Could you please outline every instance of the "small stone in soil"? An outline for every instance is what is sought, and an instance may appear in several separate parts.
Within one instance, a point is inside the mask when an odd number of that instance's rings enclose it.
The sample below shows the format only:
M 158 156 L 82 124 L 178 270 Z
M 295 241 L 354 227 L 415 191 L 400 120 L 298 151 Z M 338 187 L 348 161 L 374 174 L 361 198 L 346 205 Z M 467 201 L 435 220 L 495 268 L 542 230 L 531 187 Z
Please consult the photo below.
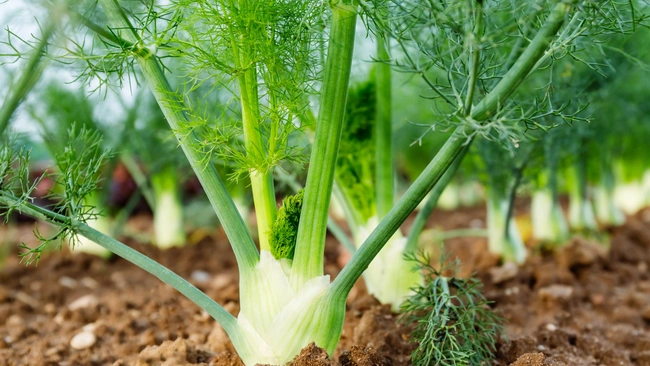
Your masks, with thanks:
M 546 329 L 550 331 L 554 331 L 557 330 L 557 326 L 554 324 L 550 323 L 546 325 Z
M 90 294 L 81 297 L 77 299 L 68 305 L 68 309 L 71 311 L 75 311 L 84 308 L 92 307 L 98 305 L 99 301 L 95 295 Z
M 567 300 L 571 297 L 573 293 L 573 289 L 571 286 L 554 284 L 556 285 L 551 285 L 540 289 L 538 293 L 541 299 L 544 300 L 558 301 L 559 300 Z
M 62 286 L 70 288 L 74 288 L 77 287 L 77 282 L 75 279 L 65 276 L 61 276 L 59 279 L 59 284 Z
M 200 270 L 196 270 L 191 273 L 191 279 L 196 282 L 203 284 L 209 282 L 211 278 L 210 274 L 204 271 Z
M 81 284 L 90 289 L 96 289 L 99 287 L 99 283 L 97 281 L 90 277 L 85 277 L 80 280 Z
M 74 336 L 70 341 L 70 345 L 73 349 L 80 350 L 86 349 L 92 347 L 96 342 L 96 337 L 92 332 L 82 331 Z

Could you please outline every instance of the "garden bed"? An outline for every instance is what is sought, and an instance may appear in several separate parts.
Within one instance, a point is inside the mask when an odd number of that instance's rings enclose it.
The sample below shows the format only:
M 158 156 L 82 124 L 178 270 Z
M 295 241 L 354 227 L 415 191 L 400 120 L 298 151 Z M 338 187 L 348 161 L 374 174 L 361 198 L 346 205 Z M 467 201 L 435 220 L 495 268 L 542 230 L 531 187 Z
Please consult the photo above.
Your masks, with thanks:
M 225 333 L 207 314 L 167 285 L 118 257 L 108 261 L 82 254 L 75 255 L 65 251 L 46 254 L 36 268 L 21 265 L 15 255 L 10 255 L 0 273 L 0 365 L 235 365 L 239 362 Z M 555 252 L 536 253 L 521 267 L 501 266 L 487 253 L 484 239 L 466 238 L 450 240 L 447 247 L 463 261 L 462 273 L 466 274 L 476 270 L 486 286 L 484 292 L 496 309 L 506 320 L 508 342 L 500 340 L 494 365 L 643 365 L 650 365 L 650 209 L 628 219 L 624 226 L 610 229 L 611 251 L 581 238 L 574 238 L 568 246 Z M 348 309 L 342 338 L 333 362 L 326 359 L 317 348 L 304 349 L 298 364 L 322 365 L 337 362 L 348 365 L 407 365 L 411 349 L 408 330 L 395 324 L 395 315 L 366 294 L 363 284 L 358 282 L 348 299 Z M 195 245 L 165 251 L 131 242 L 133 246 L 188 279 L 233 314 L 238 312 L 238 277 L 235 259 L 224 235 L 218 232 Z M 473 220 L 484 220 L 484 209 L 469 209 L 448 213 L 436 212 L 430 221 L 446 229 L 462 227 Z M 332 239 L 326 249 L 326 272 L 336 276 L 345 257 Z M 29 240 L 32 224 L 21 224 L 17 231 L 24 240 Z

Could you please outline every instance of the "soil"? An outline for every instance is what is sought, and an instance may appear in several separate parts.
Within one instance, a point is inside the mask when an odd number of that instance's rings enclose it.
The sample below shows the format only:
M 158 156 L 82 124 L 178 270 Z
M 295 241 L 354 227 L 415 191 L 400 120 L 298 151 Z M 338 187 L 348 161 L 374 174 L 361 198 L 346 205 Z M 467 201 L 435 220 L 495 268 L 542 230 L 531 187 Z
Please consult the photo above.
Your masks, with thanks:
M 83 254 L 73 254 L 65 250 L 44 255 L 37 267 L 24 267 L 12 250 L 0 271 L 0 365 L 138 365 L 241 365 L 223 329 L 205 313 L 170 287 L 120 258 L 105 260 Z M 446 248 L 461 259 L 463 276 L 475 271 L 484 283 L 484 292 L 498 313 L 505 318 L 507 331 L 497 345 L 495 365 L 650 365 L 650 212 L 650 208 L 628 219 L 626 225 L 608 229 L 612 249 L 578 237 L 561 249 L 534 251 L 524 266 L 502 265 L 487 252 L 485 239 L 465 238 L 448 240 Z M 342 338 L 335 355 L 330 359 L 323 350 L 310 344 L 294 361 L 293 365 L 407 365 L 413 346 L 409 339 L 409 329 L 395 324 L 396 316 L 366 293 L 363 283 L 359 282 L 350 294 Z M 128 243 L 186 278 L 236 315 L 239 309 L 236 262 L 223 233 L 216 229 L 197 243 L 184 248 L 164 251 L 132 241 Z M 484 225 L 483 208 L 434 213 L 430 224 L 447 229 Z M 336 276 L 347 255 L 332 240 L 326 247 L 326 273 Z M 22 223 L 10 230 L 22 241 L 31 242 L 33 224 Z M 148 217 L 136 217 L 130 225 L 150 225 Z M 0 226 L 0 238 L 8 237 L 7 226 Z

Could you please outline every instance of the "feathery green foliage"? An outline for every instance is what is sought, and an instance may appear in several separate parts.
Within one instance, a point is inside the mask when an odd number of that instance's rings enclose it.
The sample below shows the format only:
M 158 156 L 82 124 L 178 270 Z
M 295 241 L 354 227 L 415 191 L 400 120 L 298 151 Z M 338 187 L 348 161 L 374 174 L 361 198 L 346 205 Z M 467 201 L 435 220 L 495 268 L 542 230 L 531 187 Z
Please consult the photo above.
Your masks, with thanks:
M 447 256 L 442 255 L 438 268 L 432 267 L 429 256 L 422 252 L 407 253 L 407 258 L 424 276 L 424 283 L 414 289 L 415 293 L 401 307 L 402 314 L 401 321 L 415 327 L 412 336 L 418 347 L 413 351 L 411 359 L 414 365 L 422 366 L 437 365 L 445 366 L 468 365 L 485 365 L 489 363 L 495 351 L 496 340 L 503 331 L 503 319 L 490 310 L 490 303 L 481 293 L 481 282 L 474 277 L 464 278 L 455 277 L 459 265 L 458 260 L 449 264 L 445 263 Z

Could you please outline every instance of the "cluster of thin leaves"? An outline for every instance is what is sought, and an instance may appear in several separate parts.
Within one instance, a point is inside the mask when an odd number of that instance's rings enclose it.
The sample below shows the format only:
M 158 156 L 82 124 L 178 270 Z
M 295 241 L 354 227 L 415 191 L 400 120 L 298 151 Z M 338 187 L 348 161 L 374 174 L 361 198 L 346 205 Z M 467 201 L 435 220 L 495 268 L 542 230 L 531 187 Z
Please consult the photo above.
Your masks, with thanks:
M 75 5 L 74 9 L 67 8 L 72 23 L 85 28 L 72 27 L 54 58 L 58 61 L 80 66 L 78 79 L 94 88 L 121 86 L 126 82 L 137 81 L 134 53 L 145 51 L 149 57 L 157 57 L 165 69 L 182 78 L 169 77 L 173 84 L 180 84 L 172 98 L 184 100 L 186 105 L 181 112 L 188 116 L 189 122 L 177 131 L 181 136 L 196 132 L 201 138 L 197 149 L 205 153 L 204 164 L 219 160 L 233 162 L 238 168 L 231 176 L 236 178 L 253 170 L 265 171 L 283 161 L 301 164 L 306 161 L 303 148 L 290 143 L 290 136 L 302 127 L 313 123 L 308 97 L 315 89 L 323 58 L 323 33 L 325 29 L 325 3 L 278 0 L 269 2 L 191 1 L 180 0 L 161 5 L 151 1 L 134 1 L 124 5 L 124 14 L 133 26 L 133 30 L 110 28 L 96 0 L 89 0 Z M 256 100 L 246 101 L 255 108 L 264 142 L 253 151 L 245 147 L 242 138 L 242 118 L 240 89 L 243 75 L 252 69 L 256 79 L 246 81 L 255 87 Z M 219 94 L 217 106 L 202 102 L 214 94 Z M 104 36 L 96 38 L 89 29 Z
M 313 123 L 307 96 L 313 93 L 320 68 L 319 55 L 320 36 L 323 30 L 323 4 L 312 2 L 300 2 L 280 0 L 267 2 L 193 1 L 176 1 L 169 8 L 181 12 L 182 18 L 175 40 L 175 49 L 169 54 L 180 59 L 186 78 L 186 90 L 193 91 L 204 89 L 202 97 L 215 91 L 232 96 L 232 101 L 224 102 L 218 119 L 196 106 L 184 111 L 190 116 L 191 124 L 178 132 L 182 134 L 194 131 L 206 142 L 200 148 L 211 157 L 232 162 L 240 168 L 232 174 L 235 178 L 252 170 L 265 171 L 283 161 L 301 164 L 305 162 L 304 149 L 289 143 L 290 136 L 306 125 Z M 254 110 L 259 120 L 260 130 L 264 140 L 255 152 L 247 150 L 242 139 L 242 112 L 239 107 L 243 81 L 254 87 L 257 100 L 245 100 Z M 255 75 L 252 81 L 250 70 Z
M 559 59 L 568 58 L 599 72 L 608 67 L 602 56 L 602 43 L 614 34 L 630 34 L 638 25 L 647 22 L 636 1 L 597 1 L 589 0 L 575 1 L 564 25 L 544 56 L 535 66 L 530 76 L 538 72 L 540 78 L 547 79 L 544 83 L 524 92 L 526 96 L 514 95 L 487 120 L 476 121 L 465 113 L 468 109 L 466 96 L 470 88 L 471 60 L 470 51 L 480 50 L 474 104 L 490 92 L 510 68 L 540 27 L 557 1 L 492 1 L 460 0 L 414 1 L 389 1 L 361 2 L 368 19 L 374 30 L 388 35 L 396 41 L 398 51 L 393 51 L 391 64 L 395 70 L 420 76 L 432 92 L 422 97 L 431 99 L 435 124 L 419 124 L 426 129 L 422 137 L 431 131 L 447 131 L 461 124 L 467 126 L 468 138 L 478 136 L 494 141 L 511 148 L 521 141 L 531 137 L 526 134 L 531 130 L 547 130 L 558 125 L 540 123 L 541 119 L 551 115 L 569 124 L 585 120 L 578 115 L 586 106 L 568 108 L 569 104 L 552 98 L 553 76 L 552 67 Z M 391 15 L 387 18 L 377 22 L 378 13 Z
M 91 133 L 83 129 L 77 133 L 71 128 L 69 139 L 63 151 L 55 157 L 59 173 L 45 173 L 35 179 L 30 177 L 29 164 L 30 151 L 23 148 L 17 151 L 12 141 L 4 141 L 0 150 L 0 195 L 9 199 L 0 204 L 0 215 L 6 222 L 13 212 L 20 212 L 22 207 L 27 205 L 38 210 L 37 206 L 33 205 L 33 195 L 40 183 L 46 176 L 52 179 L 61 188 L 60 192 L 51 191 L 44 197 L 55 202 L 53 210 L 59 214 L 55 219 L 58 225 L 55 233 L 45 236 L 36 228 L 34 232 L 40 244 L 34 247 L 30 247 L 23 243 L 19 247 L 24 250 L 21 254 L 26 264 L 38 263 L 42 253 L 49 244 L 56 243 L 57 248 L 67 241 L 73 248 L 79 241 L 75 229 L 75 223 L 83 223 L 96 218 L 99 213 L 84 201 L 85 197 L 96 190 L 101 178 L 100 173 L 109 153 L 101 150 L 101 137 L 96 133 Z
M 495 350 L 495 343 L 502 330 L 502 319 L 490 310 L 489 303 L 480 292 L 481 284 L 476 278 L 471 277 L 463 279 L 455 277 L 459 262 L 457 261 L 445 265 L 447 256 L 442 256 L 439 269 L 430 264 L 430 258 L 425 252 L 407 253 L 405 258 L 414 263 L 416 269 L 423 273 L 424 283 L 413 289 L 416 293 L 403 304 L 401 321 L 414 327 L 412 337 L 418 344 L 411 357 L 414 365 L 480 365 L 489 364 Z M 444 276 L 451 271 L 452 276 Z
M 133 26 L 132 30 L 107 27 L 108 21 L 98 4 L 98 0 L 88 0 L 76 3 L 72 6 L 66 6 L 65 10 L 70 20 L 60 33 L 61 38 L 57 44 L 57 50 L 52 52 L 51 59 L 68 67 L 77 67 L 77 80 L 95 92 L 106 92 L 111 88 L 122 88 L 127 84 L 133 91 L 138 81 L 137 65 L 133 54 L 145 50 L 155 56 L 159 50 L 165 50 L 170 48 L 169 44 L 175 33 L 180 20 L 179 14 L 162 10 L 155 1 L 139 0 L 120 3 L 125 15 L 131 19 Z M 99 31 L 106 36 L 100 38 L 95 35 Z M 130 34 L 131 30 L 138 34 L 136 39 Z

